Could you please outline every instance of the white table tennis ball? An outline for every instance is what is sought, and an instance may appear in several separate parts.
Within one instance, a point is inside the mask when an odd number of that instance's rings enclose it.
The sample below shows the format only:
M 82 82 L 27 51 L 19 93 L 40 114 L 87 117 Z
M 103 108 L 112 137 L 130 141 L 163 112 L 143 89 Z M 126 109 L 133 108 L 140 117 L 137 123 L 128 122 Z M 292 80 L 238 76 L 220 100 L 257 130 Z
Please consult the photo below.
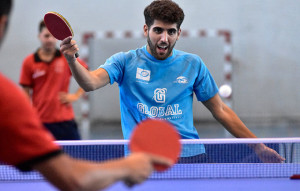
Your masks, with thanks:
M 226 85 L 222 85 L 219 89 L 219 92 L 220 96 L 226 98 L 230 96 L 232 92 L 232 88 L 228 85 L 224 84 Z

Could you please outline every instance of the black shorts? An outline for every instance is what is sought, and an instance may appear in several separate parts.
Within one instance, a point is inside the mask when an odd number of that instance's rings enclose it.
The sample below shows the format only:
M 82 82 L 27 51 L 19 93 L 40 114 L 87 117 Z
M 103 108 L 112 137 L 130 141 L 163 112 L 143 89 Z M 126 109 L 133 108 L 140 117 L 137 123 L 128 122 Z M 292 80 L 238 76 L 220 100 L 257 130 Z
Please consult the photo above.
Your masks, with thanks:
M 46 128 L 52 133 L 56 140 L 79 140 L 81 139 L 79 134 L 77 124 L 74 119 L 69 121 L 67 121 L 52 123 L 43 123 Z

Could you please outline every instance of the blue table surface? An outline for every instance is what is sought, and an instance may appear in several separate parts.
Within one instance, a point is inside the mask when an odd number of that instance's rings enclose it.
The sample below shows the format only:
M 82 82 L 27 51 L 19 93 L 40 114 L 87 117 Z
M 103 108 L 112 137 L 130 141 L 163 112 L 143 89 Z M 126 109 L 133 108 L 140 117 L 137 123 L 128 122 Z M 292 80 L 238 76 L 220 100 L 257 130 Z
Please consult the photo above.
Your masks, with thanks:
M 169 191 L 184 191 L 203 190 L 220 191 L 247 190 L 251 191 L 264 190 L 280 191 L 284 190 L 293 191 L 300 191 L 300 180 L 292 180 L 288 178 L 294 174 L 300 174 L 300 164 L 286 164 L 282 163 L 276 164 L 269 163 L 261 164 L 233 163 L 231 164 L 176 164 L 170 169 L 162 173 L 156 172 L 151 175 L 150 179 L 139 185 L 137 185 L 132 188 L 127 188 L 121 181 L 104 190 L 107 191 Z M 16 179 L 11 181 L 2 179 L 0 178 L 0 190 L 7 191 L 54 191 L 58 190 L 44 180 L 32 180 L 28 179 L 26 180 Z M 2 166 L 2 170 L 7 170 L 7 167 Z M 13 174 L 15 177 L 24 175 Z
M 280 191 L 284 190 L 293 191 L 299 191 L 300 185 L 300 180 L 291 180 L 288 178 L 249 178 L 251 179 L 243 178 L 228 178 L 224 179 L 177 179 L 153 180 L 148 180 L 141 184 L 135 186 L 131 188 L 126 187 L 121 181 L 104 190 L 107 191 L 160 191 L 164 191 L 168 190 L 173 191 L 179 191 L 188 190 L 186 191 L 198 190 L 225 191 L 236 191 L 234 190 L 243 191 L 264 190 Z M 57 189 L 45 181 L 14 181 L 10 182 L 0 182 L 0 186 L 1 190 L 10 191 L 56 191 Z

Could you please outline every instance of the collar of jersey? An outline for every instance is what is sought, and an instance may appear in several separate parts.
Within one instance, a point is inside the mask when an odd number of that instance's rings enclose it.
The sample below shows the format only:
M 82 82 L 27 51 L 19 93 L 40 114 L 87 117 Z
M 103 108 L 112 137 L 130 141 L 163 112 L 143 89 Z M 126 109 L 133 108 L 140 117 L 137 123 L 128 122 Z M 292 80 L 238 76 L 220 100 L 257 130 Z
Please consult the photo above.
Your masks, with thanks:
M 38 56 L 38 52 L 39 48 L 34 54 L 34 57 L 35 63 L 41 62 L 45 62 Z M 47 63 L 50 63 L 56 58 L 61 56 L 61 53 L 59 49 L 56 49 L 55 54 L 55 55 L 51 61 Z

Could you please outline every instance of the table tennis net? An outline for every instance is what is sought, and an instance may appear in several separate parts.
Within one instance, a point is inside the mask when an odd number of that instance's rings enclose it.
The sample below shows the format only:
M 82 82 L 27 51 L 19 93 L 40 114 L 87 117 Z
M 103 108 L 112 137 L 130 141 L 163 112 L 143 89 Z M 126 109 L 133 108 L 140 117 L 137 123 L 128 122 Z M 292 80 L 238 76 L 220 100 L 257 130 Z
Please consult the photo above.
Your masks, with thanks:
M 195 149 L 196 154 L 199 145 L 205 146 L 205 154 L 200 154 L 196 156 L 186 157 L 180 157 L 175 165 L 167 171 L 161 172 L 154 172 L 149 179 L 171 179 L 194 178 L 272 178 L 270 177 L 278 178 L 289 177 L 294 174 L 300 174 L 300 138 L 293 138 L 281 139 L 277 138 L 275 139 L 217 139 L 195 140 L 181 140 L 182 146 L 191 149 Z M 124 153 L 128 145 L 128 141 L 124 140 L 102 140 L 100 141 L 58 141 L 65 152 L 75 158 L 101 162 L 120 158 L 125 156 Z M 12 166 L 0 164 L 0 181 L 41 180 L 45 179 L 37 171 L 26 172 L 21 172 Z M 262 155 L 258 156 L 256 152 L 252 149 L 254 145 L 263 143 L 276 151 L 286 159 L 281 163 L 277 163 L 273 161 L 272 157 L 263 157 L 265 161 L 261 161 Z

